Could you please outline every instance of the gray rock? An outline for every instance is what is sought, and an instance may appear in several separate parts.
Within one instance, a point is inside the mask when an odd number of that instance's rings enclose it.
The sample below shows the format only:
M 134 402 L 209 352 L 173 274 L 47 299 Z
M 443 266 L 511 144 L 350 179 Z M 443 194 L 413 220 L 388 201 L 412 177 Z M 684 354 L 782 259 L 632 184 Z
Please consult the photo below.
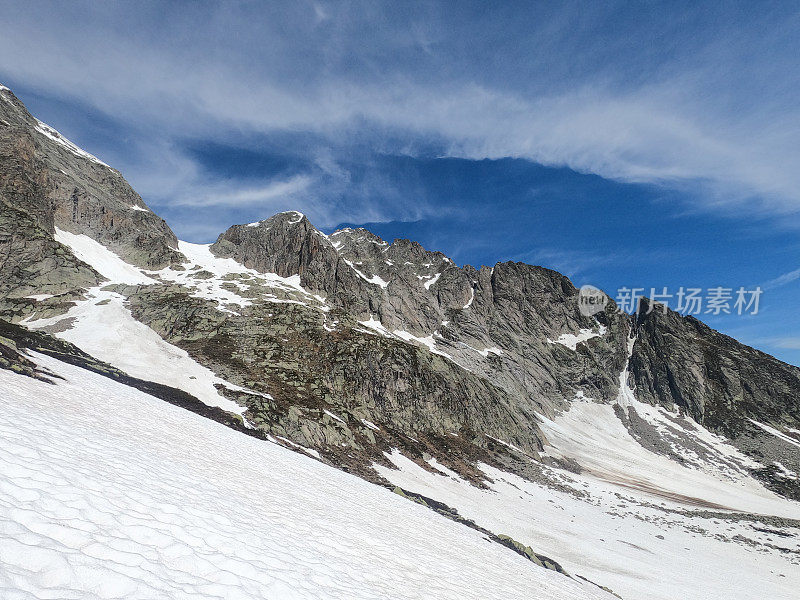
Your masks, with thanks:
M 630 371 L 637 399 L 671 408 L 675 405 L 705 427 L 729 438 L 736 447 L 766 467 L 754 473 L 773 490 L 791 498 L 800 498 L 800 482 L 784 477 L 776 462 L 793 471 L 800 472 L 800 452 L 797 447 L 775 437 L 753 423 L 757 421 L 785 432 L 789 428 L 800 429 L 800 369 L 741 343 L 712 329 L 691 316 L 685 317 L 659 306 L 648 313 L 649 302 L 645 298 L 636 317 L 636 340 L 630 362 Z
M 691 316 L 684 317 L 670 310 L 666 312 L 658 308 L 648 313 L 648 302 L 645 298 L 636 319 L 636 340 L 630 362 L 630 368 L 637 397 L 643 401 L 668 407 L 677 405 L 706 427 L 734 438 L 749 428 L 749 418 L 779 427 L 800 428 L 800 369 L 741 343 L 712 329 Z
M 617 376 L 625 361 L 624 338 L 629 327 L 627 316 L 618 314 L 613 306 L 595 318 L 584 317 L 578 310 L 577 291 L 566 277 L 548 269 L 517 263 L 505 263 L 477 270 L 468 265 L 461 269 L 440 252 L 429 252 L 413 241 L 396 240 L 391 245 L 364 229 L 344 229 L 327 236 L 316 230 L 302 214 L 288 211 L 254 225 L 236 225 L 225 231 L 211 248 L 216 255 L 233 258 L 251 268 L 284 276 L 300 275 L 302 286 L 325 297 L 329 303 L 357 320 L 376 319 L 389 331 L 399 330 L 423 338 L 432 336 L 438 347 L 456 363 L 516 395 L 527 409 L 538 409 L 550 414 L 579 390 L 592 397 L 609 400 L 616 396 L 618 384 Z M 608 332 L 572 350 L 550 342 L 565 333 L 577 333 L 581 328 L 598 329 L 605 326 Z
M 57 132 L 32 117 L 10 90 L 0 88 L 0 197 L 17 209 L 26 212 L 41 229 L 52 234 L 55 227 L 77 234 L 84 234 L 102 243 L 131 263 L 144 267 L 159 268 L 179 260 L 176 237 L 163 220 L 152 212 L 118 172 L 86 154 L 66 140 Z

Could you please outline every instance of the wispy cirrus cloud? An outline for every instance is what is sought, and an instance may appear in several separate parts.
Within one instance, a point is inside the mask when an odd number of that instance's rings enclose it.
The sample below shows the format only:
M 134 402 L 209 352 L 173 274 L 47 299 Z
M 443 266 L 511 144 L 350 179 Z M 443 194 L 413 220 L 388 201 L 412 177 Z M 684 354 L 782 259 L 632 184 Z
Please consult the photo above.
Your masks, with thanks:
M 284 200 L 290 200 L 300 193 L 307 191 L 313 182 L 313 178 L 307 175 L 298 175 L 286 180 L 272 181 L 256 187 L 243 187 L 237 182 L 218 182 L 178 196 L 172 202 L 177 206 L 194 206 L 198 207 L 217 206 L 233 206 L 268 205 L 277 199 Z
M 757 338 L 751 342 L 766 347 L 787 350 L 800 350 L 800 337 L 796 336 L 776 336 L 774 337 L 765 337 Z
M 763 284 L 761 287 L 768 290 L 778 288 L 796 281 L 800 280 L 800 268 L 785 273 Z
M 272 8 L 234 4 L 185 8 L 155 3 L 124 6 L 74 3 L 3 4 L 0 24 L 0 75 L 35 90 L 91 105 L 158 143 L 188 137 L 234 139 L 246 132 L 311 132 L 325 145 L 344 151 L 351 142 L 379 150 L 412 154 L 435 147 L 443 154 L 473 159 L 515 157 L 625 181 L 694 186 L 696 201 L 713 211 L 746 205 L 752 212 L 787 215 L 800 213 L 800 145 L 796 137 L 800 111 L 795 101 L 800 88 L 796 65 L 798 13 L 790 10 L 749 14 L 740 7 L 676 11 L 674 16 L 635 7 L 569 5 L 531 8 L 531 14 L 501 9 L 483 19 L 469 20 L 470 5 L 456 19 L 445 5 L 421 5 L 410 11 L 387 4 L 313 2 Z M 252 197 L 249 189 L 228 192 L 229 200 Z
M 777 338 L 773 340 L 773 345 L 779 348 L 785 349 L 796 350 L 800 350 L 800 337 L 784 337 L 782 338 Z

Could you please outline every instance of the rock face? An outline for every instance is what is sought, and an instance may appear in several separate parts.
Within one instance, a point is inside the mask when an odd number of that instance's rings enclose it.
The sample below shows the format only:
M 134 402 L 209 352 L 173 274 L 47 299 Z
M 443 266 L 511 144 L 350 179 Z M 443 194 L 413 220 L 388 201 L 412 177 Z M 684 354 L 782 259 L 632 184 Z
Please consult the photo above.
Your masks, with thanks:
M 216 257 L 235 260 L 253 273 L 228 274 L 222 286 L 247 300 L 223 309 L 191 291 L 215 278 L 202 264 L 184 263 L 184 287 L 160 285 L 123 289 L 134 317 L 235 385 L 256 393 L 227 394 L 248 408 L 247 419 L 259 429 L 317 450 L 335 463 L 360 472 L 366 462 L 382 459 L 382 452 L 401 446 L 409 452 L 426 452 L 470 476 L 469 462 L 506 443 L 535 458 L 546 442 L 537 425 L 540 414 L 553 416 L 578 394 L 610 402 L 618 394 L 619 374 L 625 363 L 629 318 L 611 308 L 593 318 L 579 313 L 576 290 L 568 279 L 553 271 L 520 263 L 503 263 L 491 268 L 458 267 L 441 253 L 431 252 L 406 239 L 389 244 L 366 230 L 343 229 L 328 236 L 317 230 L 300 212 L 278 214 L 263 222 L 231 227 L 209 248 Z M 293 283 L 296 288 L 275 288 L 274 276 Z
M 77 234 L 86 234 L 105 245 L 132 264 L 150 268 L 159 268 L 179 259 L 175 251 L 177 239 L 165 222 L 149 210 L 142 200 L 118 172 L 77 147 L 56 131 L 33 117 L 11 91 L 0 86 L 0 194 L 3 204 L 25 212 L 43 230 L 51 234 L 57 228 Z
M 738 448 L 766 465 L 773 465 L 775 461 L 794 471 L 800 470 L 800 455 L 756 423 L 761 423 L 782 431 L 800 430 L 800 368 L 789 365 L 714 330 L 691 316 L 684 317 L 657 304 L 652 307 L 648 300 L 643 300 L 635 319 L 636 338 L 630 360 L 630 371 L 636 397 L 645 402 L 670 408 L 676 406 L 700 424 L 731 439 Z M 800 498 L 800 487 L 775 474 L 773 467 L 759 474 L 791 497 Z
M 45 295 L 68 301 L 80 290 L 97 284 L 100 279 L 99 275 L 87 265 L 78 260 L 69 250 L 54 240 L 52 235 L 40 226 L 32 215 L 8 202 L 8 196 L 0 195 L 0 282 L 0 315 L 10 320 L 17 320 L 31 313 L 37 301 L 29 296 Z M 17 190 L 26 187 L 27 182 L 23 180 Z M 20 193 L 28 193 L 26 189 Z
M 255 278 L 235 280 L 239 294 L 247 286 L 252 303 L 227 314 L 187 294 L 149 286 L 128 293 L 134 316 L 232 382 L 265 395 L 239 395 L 254 426 L 318 450 L 331 461 L 369 477 L 363 462 L 382 459 L 380 452 L 402 447 L 407 454 L 428 454 L 470 477 L 472 461 L 500 462 L 501 441 L 534 458 L 549 443 L 537 425 L 538 415 L 554 417 L 578 397 L 615 405 L 627 392 L 620 385 L 627 380 L 639 402 L 680 410 L 700 424 L 731 439 L 737 447 L 766 466 L 776 461 L 790 470 L 800 469 L 797 453 L 749 420 L 788 430 L 797 427 L 799 371 L 675 313 L 648 312 L 646 300 L 635 318 L 619 312 L 613 302 L 591 318 L 579 313 L 578 291 L 563 274 L 523 263 L 500 263 L 492 267 L 459 267 L 441 253 L 431 252 L 408 240 L 385 241 L 365 230 L 344 229 L 325 236 L 300 213 L 288 212 L 255 224 L 231 226 L 209 249 L 215 256 L 233 259 L 258 273 L 294 279 L 306 295 L 261 303 Z M 646 450 L 683 461 L 631 406 L 617 410 L 618 418 Z M 754 474 L 785 496 L 795 497 L 797 484 L 768 467 Z M 201 266 L 186 264 L 190 274 Z
M 323 314 L 314 307 L 285 303 L 262 307 L 254 306 L 240 315 L 225 315 L 198 300 L 185 296 L 166 299 L 160 289 L 147 287 L 131 295 L 131 310 L 135 317 L 233 383 L 257 393 L 228 394 L 249 409 L 245 415 L 253 425 L 272 434 L 318 450 L 335 463 L 357 471 L 369 460 L 381 459 L 381 452 L 396 447 L 420 447 L 438 456 L 445 445 L 460 446 L 459 455 L 451 458 L 459 462 L 491 444 L 493 438 L 504 439 L 535 457 L 544 444 L 532 406 L 519 401 L 497 385 L 424 348 L 340 322 L 333 332 L 321 327 Z
M 0 274 L 0 314 L 9 319 L 19 319 L 31 313 L 36 301 L 26 296 L 41 294 L 60 296 L 97 284 L 99 277 L 97 273 L 74 257 L 70 251 L 54 240 L 54 209 L 47 195 L 49 170 L 43 163 L 33 134 L 34 128 L 24 117 L 32 119 L 8 90 L 0 89 Z
M 619 314 L 613 305 L 593 319 L 580 314 L 577 302 L 578 291 L 566 277 L 554 271 L 521 263 L 501 263 L 492 268 L 458 267 L 440 252 L 428 252 L 417 243 L 401 239 L 389 244 L 365 229 L 344 229 L 327 236 L 315 229 L 301 213 L 282 213 L 260 223 L 233 226 L 210 247 L 217 256 L 233 258 L 248 267 L 286 277 L 297 275 L 305 288 L 324 297 L 334 309 L 345 313 L 351 320 L 372 322 L 388 333 L 406 340 L 422 339 L 463 368 L 490 378 L 495 384 L 547 414 L 578 391 L 599 399 L 613 399 L 618 392 L 618 374 L 625 364 L 625 337 L 630 326 L 626 315 Z M 554 342 L 562 336 L 578 335 L 581 330 L 595 332 L 591 338 L 573 348 Z
M 645 300 L 636 316 L 636 341 L 630 361 L 630 368 L 637 397 L 646 402 L 668 406 L 677 405 L 697 421 L 710 429 L 734 438 L 750 425 L 749 418 L 800 429 L 800 368 L 789 365 L 713 330 L 693 317 L 685 317 L 659 306 L 648 313 L 649 305 Z

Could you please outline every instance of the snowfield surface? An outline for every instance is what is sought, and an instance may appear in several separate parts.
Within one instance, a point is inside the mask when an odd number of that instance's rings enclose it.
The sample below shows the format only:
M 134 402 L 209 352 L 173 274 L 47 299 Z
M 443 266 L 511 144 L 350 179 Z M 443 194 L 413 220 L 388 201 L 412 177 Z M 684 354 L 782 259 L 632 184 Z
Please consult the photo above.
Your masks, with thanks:
M 540 568 L 475 531 L 452 522 L 397 495 L 271 443 L 254 439 L 100 376 L 34 353 L 37 363 L 65 378 L 52 385 L 0 369 L 0 597 L 4 600 L 141 598 L 146 600 L 200 598 L 219 599 L 382 598 L 567 599 L 612 598 L 595 587 Z
M 534 483 L 483 464 L 481 468 L 492 480 L 487 491 L 478 489 L 451 472 L 440 475 L 425 470 L 396 451 L 390 458 L 401 469 L 397 471 L 380 466 L 375 468 L 389 480 L 409 490 L 448 504 L 462 515 L 495 532 L 504 533 L 559 562 L 568 573 L 585 577 L 614 591 L 625 599 L 648 600 L 690 599 L 695 600 L 752 600 L 757 597 L 775 600 L 796 600 L 800 577 L 798 529 L 782 531 L 791 537 L 760 533 L 753 526 L 767 527 L 758 523 L 753 524 L 667 512 L 659 505 L 643 503 L 642 498 L 611 485 L 576 476 L 557 481 L 587 496 L 582 498 L 549 485 Z M 766 544 L 787 548 L 794 553 L 788 555 L 766 548 Z M 758 545 L 752 548 L 748 542 L 734 540 L 737 535 Z
M 124 304 L 124 297 L 116 293 L 94 288 L 87 293 L 87 299 L 78 301 L 66 314 L 44 319 L 22 322 L 29 329 L 43 329 L 66 321 L 71 327 L 54 335 L 74 344 L 82 350 L 122 370 L 131 376 L 181 389 L 193 395 L 207 405 L 219 407 L 227 411 L 241 414 L 247 409 L 226 398 L 216 389 L 215 384 L 221 384 L 233 389 L 241 389 L 216 376 L 211 370 L 199 364 L 184 350 L 166 342 L 154 331 L 134 318 Z
M 795 600 L 800 586 L 800 529 L 723 518 L 727 511 L 715 505 L 756 513 L 800 519 L 800 505 L 773 494 L 743 472 L 748 459 L 693 422 L 686 426 L 697 429 L 697 442 L 706 449 L 705 462 L 691 468 L 643 448 L 627 431 L 610 406 L 576 398 L 570 410 L 552 420 L 544 419 L 541 428 L 551 445 L 544 448 L 548 456 L 574 460 L 585 469 L 580 475 L 544 467 L 542 482 L 532 482 L 483 464 L 481 468 L 491 480 L 488 491 L 476 488 L 451 471 L 444 476 L 429 472 L 396 451 L 389 457 L 399 471 L 376 465 L 376 470 L 394 484 L 445 503 L 494 533 L 504 533 L 559 562 L 569 573 L 583 576 L 618 593 L 625 599 L 674 600 L 678 598 L 744 600 L 760 598 Z M 657 424 L 669 419 L 653 406 L 650 414 L 638 405 L 644 420 Z M 710 516 L 702 517 L 697 510 L 716 511 Z
M 704 439 L 700 426 L 695 429 L 697 440 L 710 455 L 704 468 L 689 468 L 667 457 L 645 450 L 628 432 L 610 405 L 575 399 L 569 410 L 553 420 L 542 417 L 541 429 L 552 446 L 544 448 L 548 455 L 560 458 L 573 458 L 584 468 L 587 476 L 641 491 L 653 500 L 672 499 L 679 505 L 726 509 L 800 519 L 800 505 L 783 499 L 765 488 L 742 469 L 736 469 L 737 462 L 743 466 L 756 466 L 754 462 L 706 430 Z M 638 402 L 637 413 L 647 421 L 656 422 L 662 410 Z

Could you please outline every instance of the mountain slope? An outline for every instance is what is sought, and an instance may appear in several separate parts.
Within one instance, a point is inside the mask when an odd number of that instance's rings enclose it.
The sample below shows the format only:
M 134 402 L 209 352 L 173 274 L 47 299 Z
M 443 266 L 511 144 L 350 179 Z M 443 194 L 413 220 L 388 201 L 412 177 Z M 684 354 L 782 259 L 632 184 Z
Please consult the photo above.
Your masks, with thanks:
M 0 317 L 29 329 L 0 325 L 0 366 L 17 373 L 2 384 L 23 389 L 12 400 L 30 393 L 47 369 L 62 369 L 32 352 L 40 350 L 91 369 L 231 426 L 230 449 L 253 443 L 285 446 L 307 461 L 317 460 L 390 488 L 482 533 L 532 557 L 542 552 L 576 578 L 585 577 L 628 598 L 716 597 L 751 598 L 767 588 L 774 598 L 793 597 L 800 559 L 798 487 L 800 371 L 674 313 L 621 314 L 612 303 L 591 318 L 578 311 L 578 291 L 566 277 L 550 269 L 518 263 L 459 267 L 446 257 L 405 239 L 389 243 L 363 229 L 343 229 L 326 236 L 298 212 L 282 213 L 256 223 L 232 226 L 210 246 L 179 242 L 118 174 L 31 117 L 8 90 L 0 90 L 0 221 L 7 250 L 0 264 Z M 707 564 L 726 577 L 711 581 L 689 574 L 695 564 Z M 72 213 L 68 187 L 85 189 Z M 200 443 L 179 435 L 174 444 Z M 732 585 L 732 560 L 741 576 Z M 672 576 L 672 586 L 657 585 Z
M 496 543 L 487 543 L 482 534 L 447 520 L 392 493 L 268 443 L 245 436 L 98 375 L 34 353 L 36 364 L 62 378 L 54 385 L 0 370 L 0 387 L 4 392 L 4 407 L 0 417 L 0 591 L 4 598 L 80 597 L 85 598 L 387 598 L 526 598 L 535 587 L 539 598 L 610 598 L 596 587 L 541 568 Z
M 756 474 L 775 490 L 796 500 L 800 500 L 800 486 L 797 479 L 785 477 L 785 471 L 800 472 L 800 370 L 711 329 L 694 318 L 681 316 L 660 306 L 650 312 L 645 301 L 636 317 L 637 338 L 630 361 L 631 381 L 635 384 L 636 396 L 647 403 L 677 408 L 705 427 L 728 437 L 734 445 L 764 465 L 755 469 Z
M 92 238 L 106 245 L 132 264 L 153 267 L 164 266 L 176 259 L 176 238 L 164 221 L 151 212 L 118 172 L 77 147 L 53 129 L 34 118 L 8 88 L 0 86 L 0 262 L 4 276 L 0 282 L 0 314 L 13 320 L 28 315 L 33 304 L 25 297 L 32 294 L 51 294 L 70 301 L 74 292 L 97 283 L 97 275 L 76 261 L 53 240 L 53 234 L 58 230 L 80 234 L 90 232 Z

